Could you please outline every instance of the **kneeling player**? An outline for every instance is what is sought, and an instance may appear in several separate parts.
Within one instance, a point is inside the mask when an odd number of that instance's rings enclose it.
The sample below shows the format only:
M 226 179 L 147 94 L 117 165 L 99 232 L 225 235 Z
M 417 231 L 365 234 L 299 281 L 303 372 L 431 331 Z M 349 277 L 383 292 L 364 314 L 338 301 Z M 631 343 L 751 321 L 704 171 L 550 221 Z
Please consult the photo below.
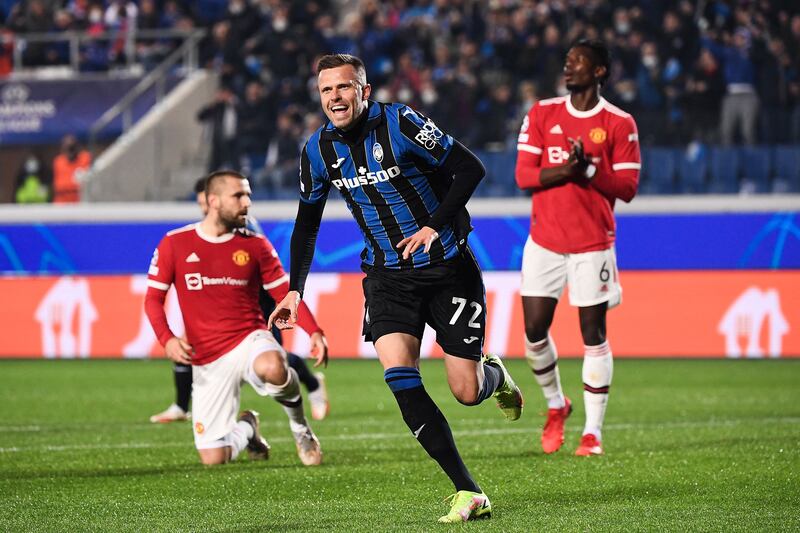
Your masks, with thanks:
M 266 239 L 244 229 L 250 201 L 250 187 L 245 177 L 231 170 L 211 173 L 205 184 L 209 210 L 202 221 L 170 232 L 164 237 L 155 252 L 148 274 L 148 290 L 145 301 L 146 313 L 169 358 L 175 362 L 193 365 L 193 426 L 196 446 L 203 464 L 220 464 L 234 459 L 246 447 L 252 458 L 267 459 L 270 447 L 260 433 L 257 413 L 245 410 L 236 421 L 242 382 L 248 382 L 259 395 L 274 397 L 285 408 L 301 461 L 307 465 L 320 464 L 322 456 L 320 446 L 304 415 L 297 373 L 287 365 L 285 352 L 268 330 L 258 302 L 259 287 L 263 286 L 278 301 L 288 292 L 288 279 L 273 248 Z M 174 283 L 185 322 L 188 342 L 176 337 L 169 328 L 163 306 L 167 290 Z M 301 310 L 300 326 L 310 335 L 317 362 L 327 360 L 326 339 L 307 308 Z

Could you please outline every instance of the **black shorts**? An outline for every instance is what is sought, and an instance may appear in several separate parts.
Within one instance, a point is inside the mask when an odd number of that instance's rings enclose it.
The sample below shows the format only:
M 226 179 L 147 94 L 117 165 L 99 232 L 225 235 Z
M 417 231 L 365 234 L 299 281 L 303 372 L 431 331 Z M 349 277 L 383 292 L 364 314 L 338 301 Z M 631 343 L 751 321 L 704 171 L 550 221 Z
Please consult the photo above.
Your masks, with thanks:
M 486 311 L 484 286 L 480 269 L 471 252 L 468 248 L 462 255 L 432 267 L 409 270 L 391 270 L 364 266 L 365 277 L 363 281 L 365 300 L 365 312 L 363 330 L 365 340 L 373 342 L 384 335 L 392 333 L 406 333 L 422 339 L 426 322 L 436 331 L 437 341 L 446 354 L 476 360 L 480 360 L 484 339 Z

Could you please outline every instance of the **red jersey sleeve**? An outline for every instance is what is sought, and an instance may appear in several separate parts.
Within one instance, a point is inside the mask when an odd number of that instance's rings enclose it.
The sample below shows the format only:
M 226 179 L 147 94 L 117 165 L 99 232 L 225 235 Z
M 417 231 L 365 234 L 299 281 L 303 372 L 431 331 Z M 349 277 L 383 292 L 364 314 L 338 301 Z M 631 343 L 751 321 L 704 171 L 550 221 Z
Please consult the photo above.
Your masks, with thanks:
M 541 107 L 535 103 L 523 120 L 518 139 L 517 149 L 518 151 L 515 172 L 515 177 L 518 187 L 522 189 L 534 188 L 541 186 L 540 177 L 541 169 L 540 165 L 544 142 L 541 127 Z
M 258 252 L 261 280 L 263 288 L 272 294 L 272 290 L 289 281 L 289 277 L 285 272 L 276 251 L 270 241 L 265 236 L 258 236 Z M 280 301 L 282 297 L 280 299 L 276 298 L 276 303 Z
M 619 119 L 612 131 L 611 139 L 612 143 L 612 154 L 610 164 L 611 172 L 598 170 L 597 174 L 591 182 L 593 186 L 608 196 L 621 199 L 626 202 L 630 202 L 637 192 L 641 165 L 641 160 L 637 127 L 632 116 L 628 115 Z
M 174 335 L 169 326 L 164 308 L 167 293 L 174 280 L 174 262 L 171 243 L 169 237 L 164 237 L 154 252 L 148 269 L 147 290 L 145 297 L 145 311 L 158 340 L 162 346 Z
M 259 240 L 264 243 L 260 248 L 260 265 L 263 288 L 267 290 L 276 303 L 282 301 L 288 292 L 289 286 L 289 277 L 284 271 L 277 252 L 267 238 L 264 237 Z M 310 310 L 302 300 L 298 308 L 298 323 L 303 330 L 310 335 L 318 331 L 322 331 L 316 322 Z

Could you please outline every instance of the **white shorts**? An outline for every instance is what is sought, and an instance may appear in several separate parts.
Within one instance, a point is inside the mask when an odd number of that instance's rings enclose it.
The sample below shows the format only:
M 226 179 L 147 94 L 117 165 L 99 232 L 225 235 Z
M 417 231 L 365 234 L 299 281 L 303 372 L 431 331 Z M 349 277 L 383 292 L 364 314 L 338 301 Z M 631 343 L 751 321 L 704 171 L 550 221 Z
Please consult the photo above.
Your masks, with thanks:
M 286 360 L 286 353 L 268 330 L 255 330 L 233 349 L 218 359 L 205 365 L 193 366 L 192 417 L 195 444 L 197 449 L 219 448 L 228 445 L 223 438 L 233 430 L 239 410 L 241 384 L 246 381 L 262 397 L 276 392 L 274 385 L 262 382 L 253 369 L 253 362 L 258 355 L 270 351 L 279 351 Z
M 607 302 L 609 309 L 621 303 L 622 292 L 616 262 L 615 250 L 613 246 L 605 250 L 571 254 L 562 254 L 551 251 L 534 242 L 529 236 L 524 249 L 522 267 L 521 296 L 560 298 L 566 284 L 569 288 L 569 300 L 571 305 L 578 307 L 587 307 Z

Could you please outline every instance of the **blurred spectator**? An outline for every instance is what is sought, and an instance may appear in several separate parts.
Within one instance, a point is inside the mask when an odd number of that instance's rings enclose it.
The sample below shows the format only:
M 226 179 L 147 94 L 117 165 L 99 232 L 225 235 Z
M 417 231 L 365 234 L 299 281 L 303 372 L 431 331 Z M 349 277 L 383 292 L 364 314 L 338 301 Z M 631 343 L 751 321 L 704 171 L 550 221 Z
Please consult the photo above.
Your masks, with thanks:
M 237 111 L 238 135 L 240 150 L 243 157 L 250 161 L 257 160 L 258 164 L 256 168 L 263 168 L 267 150 L 270 143 L 275 117 L 275 110 L 266 96 L 263 84 L 258 81 L 250 81 L 246 87 L 244 100 L 238 104 Z M 251 170 L 253 166 L 251 162 L 250 166 Z
M 108 41 L 103 39 L 93 39 L 88 41 L 82 46 L 81 53 L 80 67 L 82 71 L 100 71 L 107 70 L 109 63 L 109 50 Z M 98 37 L 105 33 L 106 29 L 103 20 L 103 10 L 101 5 L 92 3 L 89 8 L 87 33 L 91 36 Z
M 775 37 L 770 39 L 768 48 L 762 47 L 757 51 L 758 77 L 758 92 L 759 98 L 762 103 L 760 115 L 760 140 L 765 143 L 784 143 L 790 140 L 792 106 L 793 100 L 790 87 L 791 83 L 797 81 L 797 68 L 793 59 L 789 55 L 782 39 Z
M 723 37 L 730 44 L 721 44 L 707 38 L 703 42 L 721 62 L 726 86 L 726 93 L 722 102 L 720 129 L 721 143 L 732 144 L 738 127 L 743 143 L 756 144 L 756 124 L 759 108 L 759 100 L 756 91 L 756 68 L 751 57 L 752 35 L 748 28 L 738 27 L 732 37 Z
M 201 65 L 220 74 L 222 84 L 232 86 L 236 73 L 242 70 L 244 65 L 241 61 L 237 42 L 231 38 L 231 28 L 229 22 L 223 21 L 213 25 L 211 30 L 210 37 L 206 39 L 201 49 Z
M 685 100 L 688 114 L 691 118 L 690 122 L 692 130 L 688 133 L 690 138 L 706 142 L 713 142 L 717 139 L 720 103 L 725 91 L 725 85 L 719 63 L 715 57 L 707 48 L 703 48 L 687 80 Z
M 510 86 L 503 81 L 492 88 L 488 97 L 478 105 L 476 116 L 477 121 L 480 125 L 474 141 L 475 148 L 496 152 L 505 151 L 508 147 L 508 141 L 512 132 L 518 131 L 517 118 L 516 114 L 517 110 L 512 99 L 512 92 Z
M 240 152 L 238 144 L 238 121 L 236 109 L 237 99 L 232 90 L 224 86 L 218 90 L 214 100 L 205 106 L 198 112 L 197 120 L 206 123 L 211 135 L 211 155 L 207 169 L 210 173 L 221 168 L 236 170 L 240 169 Z
M 109 48 L 109 58 L 113 64 L 118 65 L 124 64 L 134 59 L 128 56 L 133 52 L 134 44 L 132 40 L 136 29 L 136 24 L 138 13 L 138 8 L 135 3 L 129 0 L 112 0 L 105 12 L 104 17 L 104 22 L 107 29 L 115 33 L 115 37 L 111 40 Z
M 53 182 L 54 188 L 53 203 L 76 203 L 80 201 L 81 195 L 81 182 L 84 174 L 91 165 L 91 154 L 86 150 L 80 147 L 77 138 L 73 135 L 66 135 L 62 140 L 60 153 L 53 159 Z
M 14 64 L 13 55 L 14 46 L 13 33 L 9 28 L 0 27 L 0 78 L 4 78 L 12 72 Z
M 278 115 L 275 135 L 273 136 L 268 149 L 265 168 L 266 184 L 269 188 L 278 189 L 296 181 L 300 147 L 299 138 L 302 128 L 299 117 L 291 110 L 285 110 Z
M 53 15 L 42 0 L 30 0 L 26 2 L 20 2 L 13 7 L 7 22 L 8 26 L 16 33 L 42 33 L 50 31 L 53 26 Z M 43 66 L 48 64 L 47 59 L 48 44 L 41 42 L 28 42 L 22 55 L 23 65 L 27 67 Z
M 18 172 L 15 189 L 15 199 L 16 203 L 46 203 L 49 198 L 49 187 L 51 180 L 46 169 L 43 166 L 39 158 L 35 154 L 30 154 Z

